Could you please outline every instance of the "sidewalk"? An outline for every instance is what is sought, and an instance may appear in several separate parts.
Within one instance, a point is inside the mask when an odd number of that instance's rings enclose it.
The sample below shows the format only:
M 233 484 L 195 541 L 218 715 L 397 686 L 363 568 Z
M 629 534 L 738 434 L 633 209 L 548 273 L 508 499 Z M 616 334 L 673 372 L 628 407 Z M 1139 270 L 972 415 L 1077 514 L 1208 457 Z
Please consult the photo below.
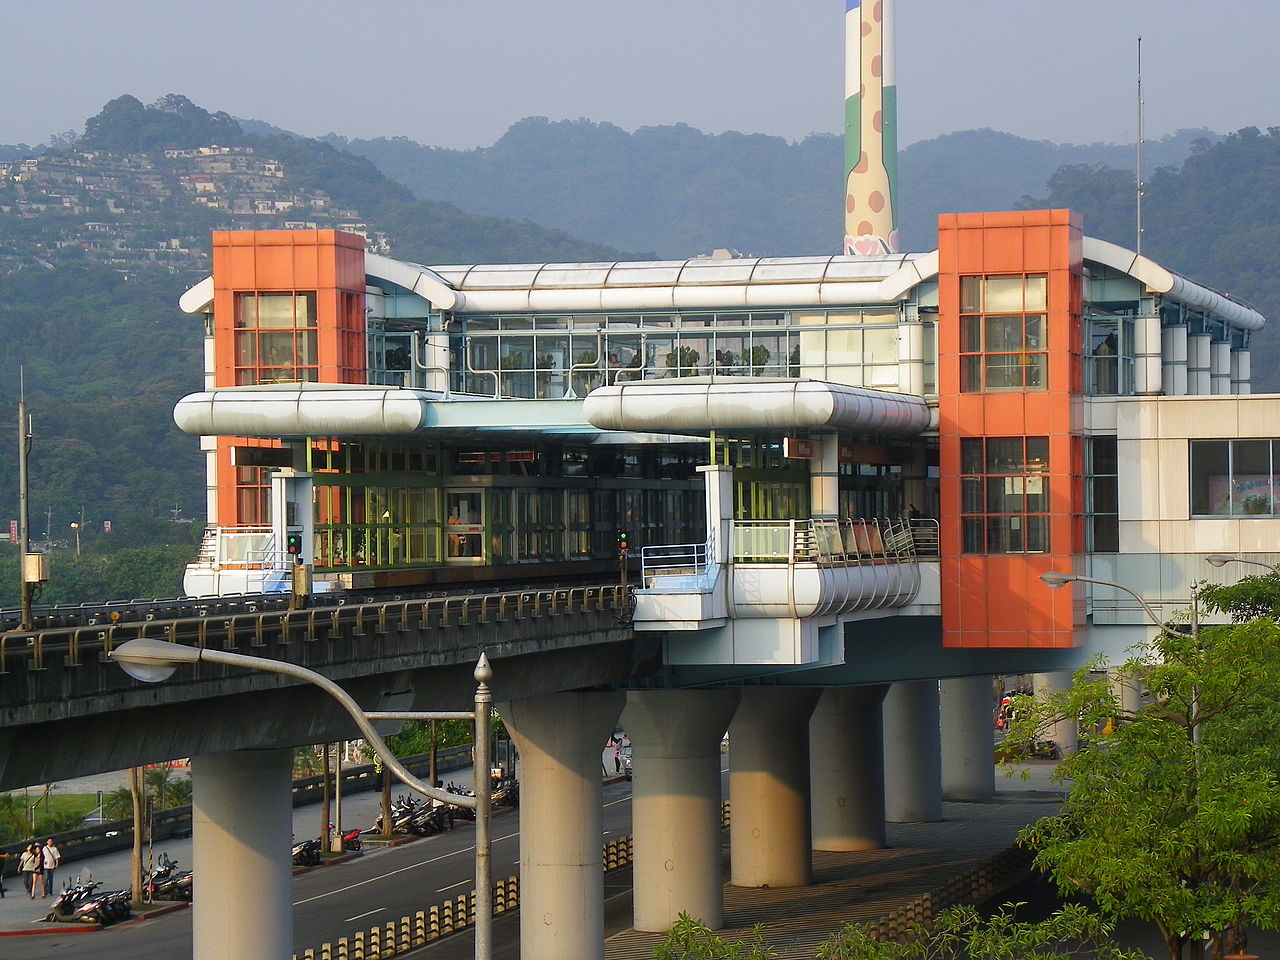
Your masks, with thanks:
M 944 820 L 936 823 L 888 824 L 888 849 L 853 853 L 813 852 L 814 883 L 806 887 L 765 889 L 725 886 L 725 928 L 720 934 L 730 941 L 748 938 L 755 923 L 763 924 L 765 938 L 781 960 L 812 960 L 816 946 L 848 922 L 870 922 L 884 918 L 1011 846 L 1022 827 L 1057 810 L 1062 794 L 1050 780 L 1055 764 L 1051 761 L 1032 761 L 1024 766 L 1029 779 L 1007 778 L 1003 768 L 996 768 L 996 797 L 987 803 L 944 803 Z M 649 960 L 663 935 L 626 930 L 607 939 L 606 960 Z
M 36 934 L 65 931 L 68 925 L 43 922 L 55 897 L 32 900 L 28 898 L 21 877 L 8 876 L 4 880 L 5 897 L 0 899 L 0 937 L 20 932 Z M 54 877 L 58 891 L 78 877 L 100 881 L 100 890 L 116 890 L 129 886 L 130 850 L 122 850 L 80 860 L 64 861 Z M 349 829 L 356 827 L 369 828 L 381 813 L 381 794 L 376 790 L 344 795 L 342 802 L 342 823 Z M 293 808 L 293 835 L 298 839 L 320 836 L 321 829 L 320 804 L 314 803 Z M 116 789 L 110 785 L 115 777 L 127 786 L 127 773 L 100 775 L 57 784 L 58 793 L 91 792 L 97 789 Z M 190 869 L 192 864 L 192 840 L 175 838 L 157 842 L 151 852 L 157 860 L 162 852 L 178 862 L 181 869 Z M 446 779 L 470 785 L 472 770 L 468 767 L 448 772 Z M 394 785 L 392 797 L 411 793 L 406 786 Z M 97 930 L 93 925 L 79 925 L 76 929 Z M 143 846 L 144 870 L 149 851 Z M 336 810 L 331 809 L 330 817 L 336 822 Z M 8 956 L 0 950 L 0 957 Z
M 787 943 L 809 948 L 809 954 L 782 952 L 781 957 L 812 955 L 811 947 L 848 920 L 878 918 L 1009 846 L 1022 826 L 1053 811 L 1061 795 L 1049 781 L 1054 763 L 1034 760 L 1025 767 L 1030 779 L 1009 778 L 997 767 L 995 799 L 985 803 L 949 803 L 944 806 L 944 822 L 889 825 L 890 849 L 850 854 L 814 852 L 814 885 L 766 891 L 726 886 L 726 932 L 746 934 L 755 922 L 766 923 L 769 937 L 782 950 Z M 0 935 L 50 933 L 67 927 L 42 921 L 54 899 L 28 900 L 19 878 L 6 880 L 6 898 L 0 900 Z M 128 884 L 129 851 L 122 851 L 62 865 L 55 880 L 59 888 L 78 876 L 102 881 L 102 889 L 118 889 Z M 652 957 L 652 947 L 661 937 L 628 930 L 609 938 L 606 956 L 612 960 Z M 368 826 L 379 813 L 380 795 L 366 792 L 343 798 L 343 822 L 350 826 Z M 320 828 L 318 804 L 294 810 L 294 832 L 297 837 L 316 836 Z M 185 868 L 191 865 L 191 840 L 168 840 L 154 848 L 156 857 L 163 851 Z M 469 782 L 469 770 L 450 774 L 461 782 Z

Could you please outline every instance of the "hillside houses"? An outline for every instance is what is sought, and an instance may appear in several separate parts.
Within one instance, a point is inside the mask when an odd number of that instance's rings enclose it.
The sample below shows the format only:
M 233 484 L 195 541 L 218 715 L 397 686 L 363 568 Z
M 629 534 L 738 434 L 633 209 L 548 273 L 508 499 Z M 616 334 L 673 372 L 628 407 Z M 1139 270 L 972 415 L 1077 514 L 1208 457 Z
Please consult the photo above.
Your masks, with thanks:
M 374 252 L 390 252 L 387 236 L 367 229 L 358 210 L 334 208 L 326 192 L 292 187 L 281 160 L 257 155 L 252 148 L 212 145 L 181 149 L 167 149 L 155 154 L 111 154 L 100 151 L 58 150 L 0 165 L 0 274 L 56 254 L 86 256 L 123 267 L 140 262 L 159 262 L 178 270 L 208 270 L 208 239 L 211 229 L 278 228 L 301 220 L 320 228 L 358 229 Z

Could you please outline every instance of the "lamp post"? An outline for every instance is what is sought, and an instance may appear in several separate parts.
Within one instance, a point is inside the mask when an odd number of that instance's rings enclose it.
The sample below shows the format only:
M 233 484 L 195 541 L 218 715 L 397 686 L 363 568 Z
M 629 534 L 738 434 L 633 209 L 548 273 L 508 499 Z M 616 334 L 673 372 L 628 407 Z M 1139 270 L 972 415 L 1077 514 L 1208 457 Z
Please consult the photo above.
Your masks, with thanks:
M 1128 594 L 1138 602 L 1152 623 L 1161 629 L 1197 642 L 1200 629 L 1198 609 L 1198 593 L 1193 583 L 1191 593 L 1191 618 L 1186 630 L 1164 621 L 1143 597 L 1133 590 L 1119 583 L 1085 576 L 1049 571 L 1039 577 L 1050 589 L 1057 589 L 1073 581 L 1092 583 L 1111 588 Z M 1200 749 L 1202 733 L 1200 722 L 1199 689 L 1198 684 L 1192 684 L 1188 721 L 1191 730 L 1192 756 L 1195 774 L 1195 788 L 1198 793 L 1201 766 Z M 1231 560 L 1259 563 L 1221 555 L 1213 555 L 1204 558 L 1216 567 Z M 1207 956 L 1210 944 L 1206 931 L 1202 952 Z
M 1183 630 L 1162 619 L 1148 602 L 1134 590 L 1114 582 L 1080 575 L 1067 574 L 1054 571 L 1048 571 L 1040 576 L 1041 581 L 1051 589 L 1058 589 L 1070 582 L 1085 582 L 1109 587 L 1128 594 L 1136 600 L 1154 625 L 1179 635 L 1190 637 L 1196 636 L 1199 630 L 1197 594 L 1193 587 L 1191 619 L 1189 630 Z
M 283 661 L 173 643 L 151 638 L 138 638 L 123 643 L 108 654 L 131 676 L 143 682 L 160 682 L 170 677 L 180 664 L 204 662 L 278 674 L 307 682 L 325 691 L 345 709 L 387 769 L 411 789 L 431 799 L 476 811 L 475 862 L 475 960 L 492 960 L 493 895 L 490 850 L 490 817 L 491 783 L 489 775 L 489 732 L 492 698 L 488 685 L 493 675 L 486 655 L 482 651 L 473 674 L 476 684 L 473 712 L 365 712 L 345 690 L 328 678 L 305 667 Z M 475 726 L 474 798 L 455 794 L 428 784 L 413 775 L 395 757 L 372 725 L 375 720 L 471 720 Z
M 1205 555 L 1205 561 L 1215 567 L 1220 568 L 1230 562 L 1238 562 L 1263 567 L 1273 574 L 1280 574 L 1280 568 L 1264 562 L 1231 555 L 1219 554 Z

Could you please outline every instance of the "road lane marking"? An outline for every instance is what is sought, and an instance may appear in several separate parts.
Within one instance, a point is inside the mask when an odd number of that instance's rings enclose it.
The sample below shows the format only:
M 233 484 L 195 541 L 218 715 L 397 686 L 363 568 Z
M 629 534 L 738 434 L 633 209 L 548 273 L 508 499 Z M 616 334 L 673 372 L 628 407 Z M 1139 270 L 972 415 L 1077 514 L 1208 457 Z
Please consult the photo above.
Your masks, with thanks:
M 474 846 L 468 846 L 453 852 L 405 866 L 379 875 L 370 879 L 347 885 L 319 895 L 294 902 L 293 906 L 299 906 L 353 890 L 358 888 L 416 868 L 474 851 Z M 493 839 L 492 844 L 519 836 L 518 832 Z
M 347 918 L 344 922 L 353 922 L 372 915 L 376 913 L 385 911 L 388 908 L 382 907 L 384 908 L 377 908 L 362 914 Z
M 464 886 L 472 883 L 472 880 L 468 879 L 445 887 L 437 888 L 436 892 L 438 893 L 446 891 L 460 886 Z

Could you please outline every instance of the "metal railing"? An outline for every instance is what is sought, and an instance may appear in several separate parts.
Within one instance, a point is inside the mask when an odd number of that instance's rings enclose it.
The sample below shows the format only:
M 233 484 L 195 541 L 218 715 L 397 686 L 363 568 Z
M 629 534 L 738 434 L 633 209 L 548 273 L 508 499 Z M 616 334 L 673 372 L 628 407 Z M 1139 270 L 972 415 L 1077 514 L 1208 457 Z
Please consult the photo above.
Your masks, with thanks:
M 915 527 L 907 519 L 821 519 L 758 521 L 737 521 L 734 525 L 734 559 L 736 563 L 816 563 L 821 565 L 887 562 L 914 562 L 918 556 L 915 546 Z
M 133 620 L 8 632 L 0 635 L 0 677 L 19 666 L 36 671 L 44 670 L 47 664 L 70 668 L 102 662 L 103 656 L 125 641 L 143 636 L 196 646 L 230 650 L 264 647 L 269 643 L 299 640 L 305 643 L 344 634 L 355 636 L 477 625 L 529 618 L 627 609 L 630 589 L 615 583 L 573 587 L 396 600 L 305 609 L 239 612 L 228 615 L 199 615 L 167 620 Z
M 706 573 L 710 556 L 712 552 L 712 540 L 710 536 L 705 543 L 646 546 L 641 549 L 642 582 L 648 584 L 654 576 L 678 576 L 699 577 Z

